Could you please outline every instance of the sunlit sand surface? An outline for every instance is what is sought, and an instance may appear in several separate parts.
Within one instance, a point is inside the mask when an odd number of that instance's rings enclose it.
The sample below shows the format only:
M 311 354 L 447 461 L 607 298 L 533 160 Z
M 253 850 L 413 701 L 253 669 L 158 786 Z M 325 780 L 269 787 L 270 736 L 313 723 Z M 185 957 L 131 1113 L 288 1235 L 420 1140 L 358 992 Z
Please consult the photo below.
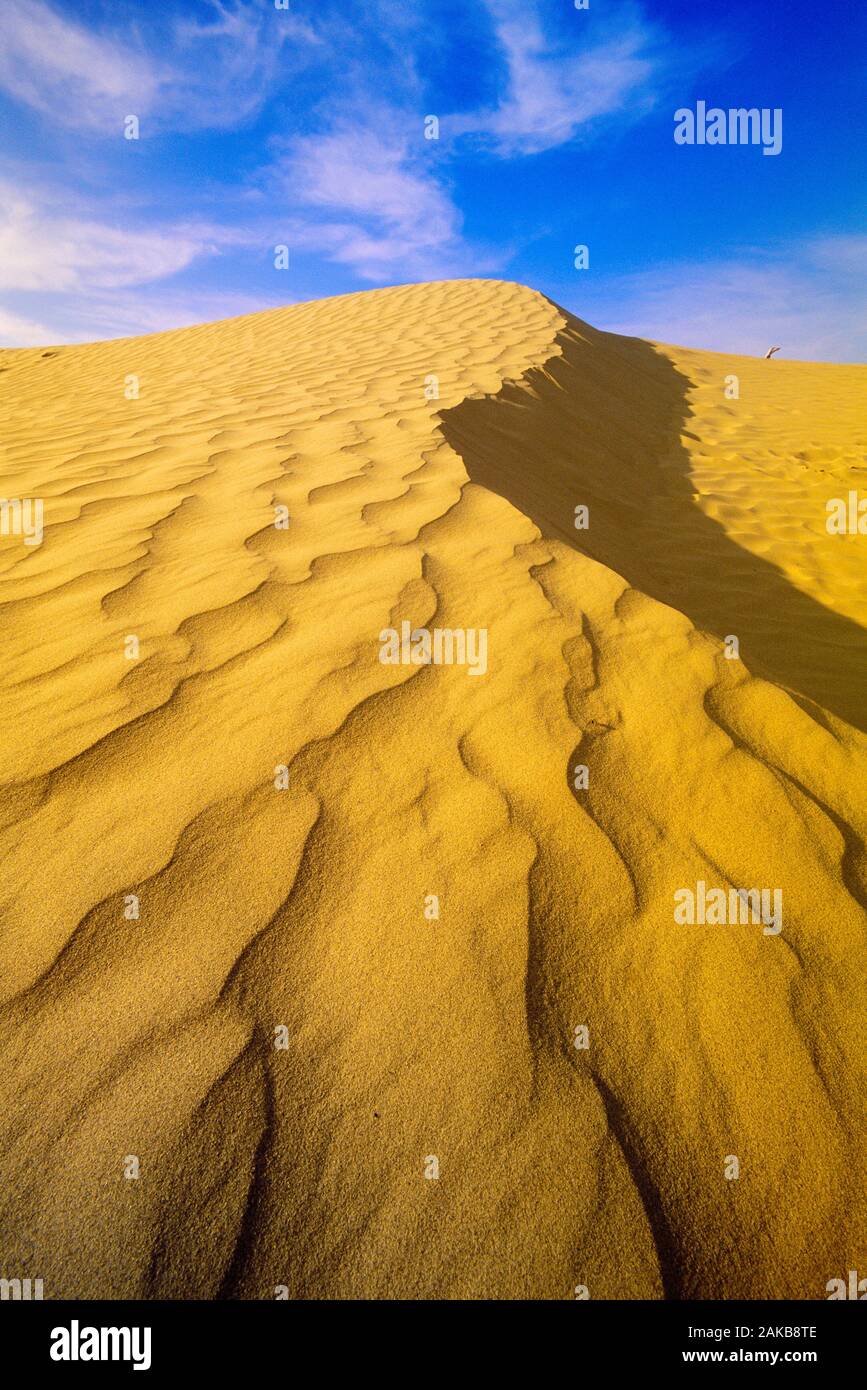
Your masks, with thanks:
M 372 291 L 143 338 L 0 353 L 0 497 L 44 499 L 44 543 L 0 537 L 0 670 L 3 722 L 0 810 L 0 1274 L 43 1277 L 46 1298 L 543 1298 L 798 1298 L 826 1298 L 826 1282 L 864 1264 L 862 1039 L 867 797 L 867 536 L 828 534 L 826 501 L 867 487 L 867 369 L 723 356 L 601 334 L 525 287 L 494 281 L 461 281 Z M 381 663 L 380 631 L 416 627 L 487 630 L 487 670 Z M 783 926 L 675 922 L 674 893 L 698 885 L 782 890 Z

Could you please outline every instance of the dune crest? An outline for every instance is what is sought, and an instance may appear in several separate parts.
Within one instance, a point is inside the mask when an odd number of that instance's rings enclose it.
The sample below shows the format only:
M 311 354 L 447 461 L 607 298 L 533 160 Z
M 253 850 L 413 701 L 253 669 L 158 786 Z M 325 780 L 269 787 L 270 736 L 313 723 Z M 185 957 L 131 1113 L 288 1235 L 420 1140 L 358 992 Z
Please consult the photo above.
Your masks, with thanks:
M 521 285 L 476 279 L 371 291 L 144 338 L 0 353 L 1 497 L 44 499 L 43 544 L 0 536 L 2 743 L 0 933 L 0 1273 L 41 1276 L 48 1298 L 397 1298 L 614 1298 L 824 1298 L 827 1281 L 864 1264 L 863 1081 L 857 1040 L 866 913 L 865 538 L 826 532 L 825 500 L 864 486 L 866 369 L 728 357 L 602 334 Z M 675 893 L 697 886 L 782 890 L 783 924 L 675 922 Z M 380 660 L 381 631 L 486 631 L 486 671 Z

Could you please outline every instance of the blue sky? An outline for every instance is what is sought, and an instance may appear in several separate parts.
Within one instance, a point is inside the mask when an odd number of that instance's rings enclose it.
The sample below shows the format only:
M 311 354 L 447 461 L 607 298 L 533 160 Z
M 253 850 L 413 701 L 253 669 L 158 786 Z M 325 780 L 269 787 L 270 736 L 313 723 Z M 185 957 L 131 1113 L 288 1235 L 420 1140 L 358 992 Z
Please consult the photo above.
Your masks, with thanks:
M 848 361 L 867 358 L 867 86 L 867 6 L 852 0 L 814 1 L 591 0 L 586 11 L 567 0 L 295 0 L 278 10 L 274 0 L 77 0 L 0 0 L 0 344 L 10 346 L 82 340 L 159 330 L 303 300 L 404 282 L 480 275 L 526 282 L 599 327 L 695 346 L 754 353 L 780 343 L 783 356 Z M 701 100 L 710 106 L 782 109 L 782 150 L 768 157 L 758 145 L 676 145 L 673 112 Z M 577 244 L 589 246 L 589 269 L 573 266 Z M 139 140 L 123 136 L 128 115 L 139 117 Z M 438 117 L 439 139 L 425 139 L 425 116 Z M 275 246 L 288 247 L 288 268 L 275 269 Z

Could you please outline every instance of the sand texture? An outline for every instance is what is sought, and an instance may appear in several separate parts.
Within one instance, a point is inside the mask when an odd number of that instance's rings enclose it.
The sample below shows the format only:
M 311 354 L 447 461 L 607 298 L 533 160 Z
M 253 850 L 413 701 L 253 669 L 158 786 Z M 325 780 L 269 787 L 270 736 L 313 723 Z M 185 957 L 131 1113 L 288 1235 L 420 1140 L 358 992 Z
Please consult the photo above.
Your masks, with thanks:
M 542 1298 L 764 1298 L 825 1299 L 827 1281 L 867 1267 L 863 1186 L 863 981 L 867 855 L 867 536 L 826 532 L 826 500 L 867 488 L 867 369 L 705 354 L 597 332 L 528 288 L 497 281 L 452 281 L 356 294 L 137 339 L 0 352 L 0 497 L 45 499 L 43 544 L 0 537 L 0 669 L 3 721 L 0 815 L 0 1274 L 43 1277 L 46 1298 Z M 674 893 L 697 886 L 782 890 L 783 926 L 675 922 Z M 415 628 L 487 630 L 487 669 L 381 662 L 380 632 Z

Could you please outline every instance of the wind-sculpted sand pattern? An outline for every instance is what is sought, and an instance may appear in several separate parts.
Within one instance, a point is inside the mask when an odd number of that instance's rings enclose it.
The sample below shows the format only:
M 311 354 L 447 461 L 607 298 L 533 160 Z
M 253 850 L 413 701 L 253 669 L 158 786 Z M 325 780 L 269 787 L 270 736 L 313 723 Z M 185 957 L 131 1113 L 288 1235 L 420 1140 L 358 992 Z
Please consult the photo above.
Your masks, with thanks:
M 143 338 L 0 354 L 1 496 L 45 499 L 43 544 L 0 539 L 2 653 L 0 1226 L 6 1263 L 45 1278 L 45 1297 L 295 1298 L 574 1298 L 816 1298 L 864 1257 L 862 1074 L 858 1048 L 867 879 L 864 537 L 827 534 L 825 500 L 864 486 L 866 369 L 723 357 L 603 335 L 514 283 L 463 281 L 374 291 Z M 486 630 L 487 666 L 382 664 L 380 633 L 418 627 Z M 697 886 L 781 890 L 782 924 L 677 922 L 674 895 Z M 733 372 L 741 383 L 736 413 L 722 385 Z

